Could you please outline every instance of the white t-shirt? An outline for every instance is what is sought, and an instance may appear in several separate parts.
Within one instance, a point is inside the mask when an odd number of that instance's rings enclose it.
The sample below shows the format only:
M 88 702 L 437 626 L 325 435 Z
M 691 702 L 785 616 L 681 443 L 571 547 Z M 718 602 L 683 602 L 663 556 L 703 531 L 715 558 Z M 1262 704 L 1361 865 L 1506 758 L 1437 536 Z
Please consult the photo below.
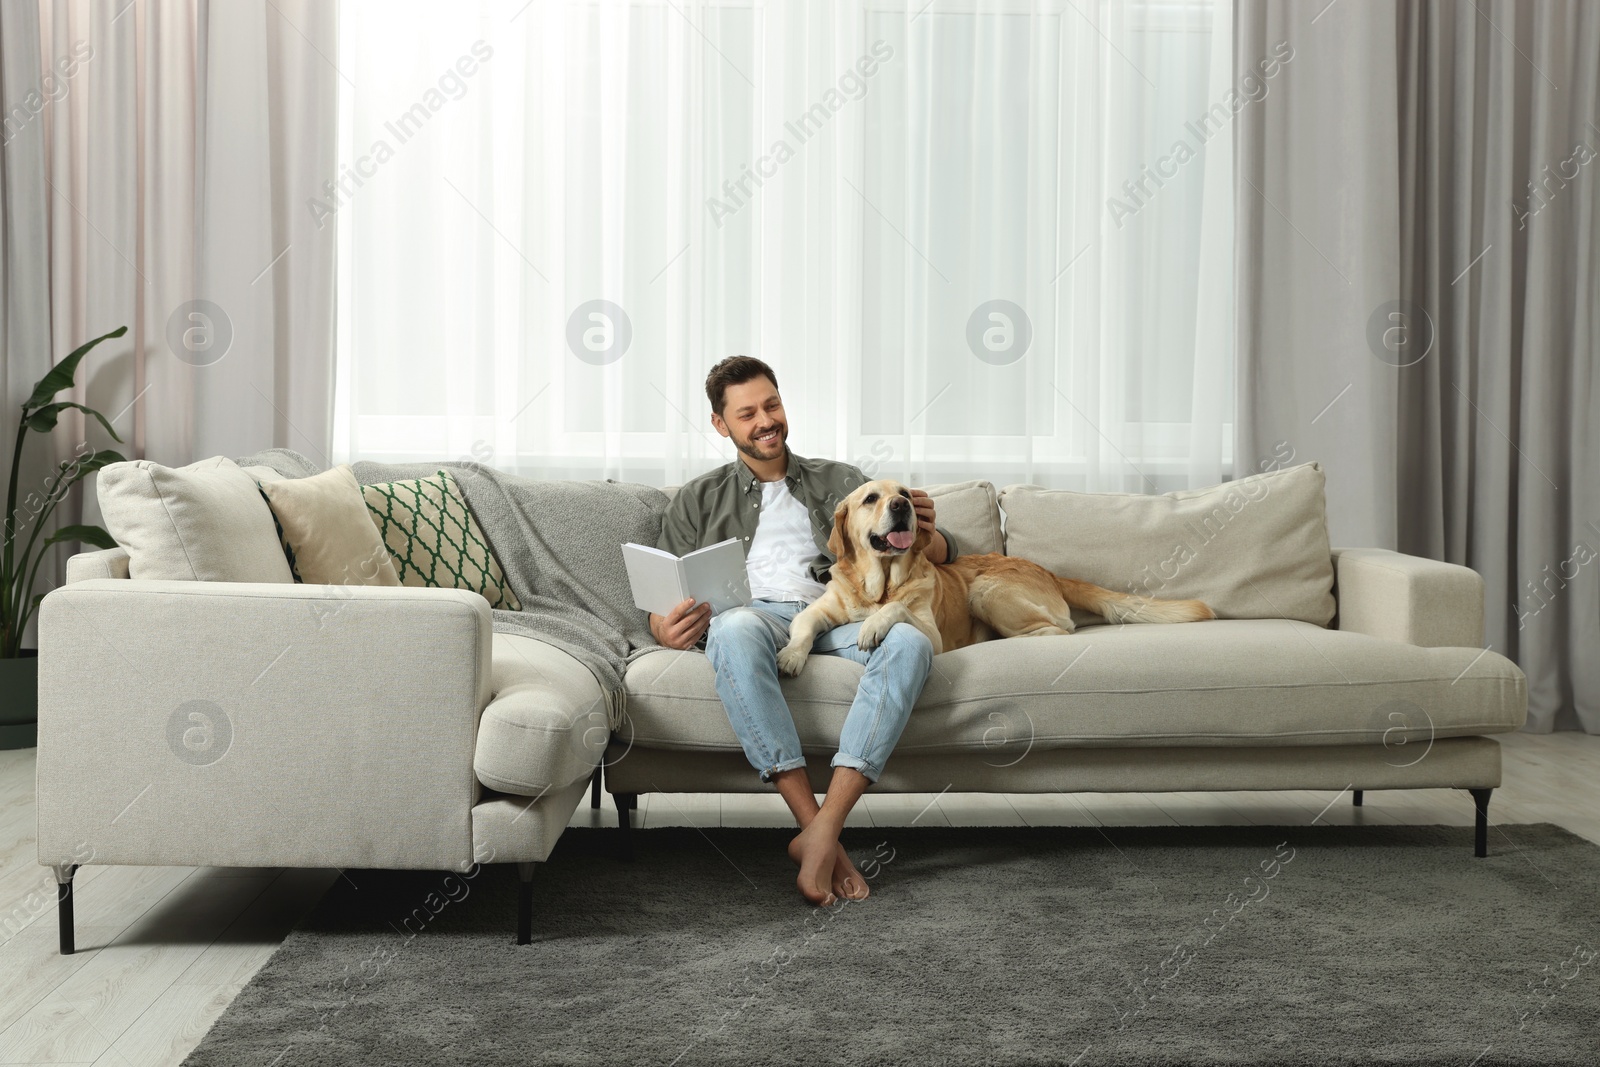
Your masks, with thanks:
M 784 478 L 761 483 L 762 499 L 757 528 L 747 552 L 747 575 L 753 599 L 800 599 L 808 603 L 821 596 L 826 587 L 811 578 L 808 565 L 820 553 L 813 538 L 809 517 L 803 504 L 792 495 Z

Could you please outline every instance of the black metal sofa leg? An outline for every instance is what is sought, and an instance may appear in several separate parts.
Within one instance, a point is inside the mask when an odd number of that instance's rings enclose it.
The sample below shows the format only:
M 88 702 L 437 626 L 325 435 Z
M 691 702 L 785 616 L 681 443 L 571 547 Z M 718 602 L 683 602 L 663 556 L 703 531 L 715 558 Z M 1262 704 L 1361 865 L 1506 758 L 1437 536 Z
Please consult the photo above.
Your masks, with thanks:
M 1360 807 L 1363 805 L 1363 790 L 1358 789 L 1353 791 L 1353 806 Z
M 601 769 L 598 765 L 594 771 L 591 781 L 591 785 L 590 802 L 592 810 L 598 810 L 601 805 L 601 791 L 602 787 L 601 774 Z
M 1478 858 L 1486 857 L 1487 829 L 1487 810 L 1493 788 L 1468 788 L 1474 800 L 1476 809 L 1474 856 Z
M 614 793 L 613 798 L 617 809 L 619 828 L 619 849 L 621 858 L 629 861 L 633 858 L 631 831 L 631 812 L 637 809 L 637 793 Z
M 519 880 L 520 878 L 516 944 L 525 946 L 531 942 L 533 885 L 533 878 L 536 862 L 518 862 Z
M 53 870 L 58 883 L 58 915 L 60 954 L 65 955 L 75 954 L 74 902 L 73 897 L 73 878 L 78 865 L 54 865 Z

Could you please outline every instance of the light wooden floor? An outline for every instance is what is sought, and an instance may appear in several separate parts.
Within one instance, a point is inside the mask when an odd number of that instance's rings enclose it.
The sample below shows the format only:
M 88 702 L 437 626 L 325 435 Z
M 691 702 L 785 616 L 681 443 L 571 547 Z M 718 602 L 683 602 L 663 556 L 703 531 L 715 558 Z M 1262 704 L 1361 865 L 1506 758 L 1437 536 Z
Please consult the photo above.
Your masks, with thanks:
M 104 1067 L 149 1067 L 180 1062 L 338 873 L 330 870 L 86 867 L 76 877 L 78 954 L 62 958 L 57 950 L 53 878 L 35 859 L 34 751 L 0 752 L 0 1064 L 98 1064 Z M 867 795 L 851 818 L 854 825 L 1137 825 L 1395 823 L 1472 825 L 1472 802 L 1463 790 L 1367 792 L 1362 809 L 1351 806 L 1350 797 L 1311 791 L 1149 794 L 1007 795 Z M 1504 783 L 1490 802 L 1490 823 L 1553 822 L 1600 844 L 1600 736 L 1569 733 L 1499 735 L 1504 748 Z M 776 795 L 641 795 L 636 825 L 790 826 L 787 812 Z M 583 802 L 572 819 L 573 826 L 616 826 L 609 796 L 598 813 Z M 1491 827 L 1489 849 L 1512 847 Z

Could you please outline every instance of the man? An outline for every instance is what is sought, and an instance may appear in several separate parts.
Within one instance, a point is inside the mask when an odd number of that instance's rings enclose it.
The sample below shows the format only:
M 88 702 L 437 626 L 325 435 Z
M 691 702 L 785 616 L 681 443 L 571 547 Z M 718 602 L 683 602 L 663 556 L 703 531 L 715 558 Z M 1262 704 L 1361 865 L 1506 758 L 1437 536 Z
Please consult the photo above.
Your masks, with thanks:
M 786 446 L 788 427 L 774 372 L 760 359 L 736 355 L 713 366 L 705 383 L 713 426 L 738 448 L 737 460 L 688 481 L 676 492 L 664 517 L 659 547 L 678 555 L 736 536 L 744 542 L 752 603 L 711 616 L 709 605 L 686 599 L 665 616 L 650 613 L 650 627 L 660 645 L 685 650 L 701 642 L 716 671 L 716 688 L 752 767 L 782 795 L 801 829 L 787 849 L 800 868 L 796 884 L 812 903 L 831 904 L 838 897 L 865 899 L 869 889 L 837 839 L 846 817 L 868 786 L 879 778 L 931 668 L 932 647 L 926 636 L 908 623 L 895 624 L 878 647 L 867 652 L 856 645 L 859 622 L 836 627 L 818 638 L 812 652 L 847 657 L 866 667 L 842 731 L 826 798 L 819 808 L 813 794 L 794 721 L 780 689 L 776 654 L 787 642 L 790 619 L 824 592 L 834 558 L 827 548 L 834 508 L 868 478 L 850 463 L 797 457 Z M 931 532 L 925 555 L 936 564 L 956 558 L 956 548 L 948 533 L 935 525 L 934 503 L 924 491 L 912 490 L 919 526 Z

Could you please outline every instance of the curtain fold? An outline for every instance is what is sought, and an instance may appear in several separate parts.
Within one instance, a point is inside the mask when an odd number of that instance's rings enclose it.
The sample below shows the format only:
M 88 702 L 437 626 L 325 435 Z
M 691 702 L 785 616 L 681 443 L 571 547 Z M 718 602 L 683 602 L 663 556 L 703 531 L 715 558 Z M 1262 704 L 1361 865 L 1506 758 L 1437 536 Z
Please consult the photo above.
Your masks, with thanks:
M 64 70 L 77 64 L 77 57 L 65 57 L 60 71 L 43 62 L 39 46 L 38 8 L 30 4 L 0 5 L 0 444 L 9 466 L 10 449 L 17 431 L 17 413 L 37 380 L 47 373 L 50 365 L 48 231 L 44 212 L 40 208 L 48 194 L 44 129 L 39 117 L 50 99 L 66 90 Z M 46 448 L 29 452 L 19 476 L 19 486 L 41 490 L 53 461 Z
M 46 143 L 41 115 L 66 89 L 80 59 L 72 55 L 46 58 L 40 51 L 39 9 L 31 4 L 0 5 L 0 457 L 0 479 L 9 476 L 12 451 L 18 428 L 18 415 L 35 382 L 47 373 L 51 364 L 49 303 L 50 293 L 47 252 L 49 233 L 45 215 L 39 208 L 49 194 L 46 178 Z M 0 539 L 13 537 L 25 545 L 57 459 L 50 448 L 34 440 L 17 470 L 19 510 L 0 524 Z M 48 576 L 36 586 L 41 591 L 48 587 Z
M 1330 527 L 1336 544 L 1372 544 L 1465 564 L 1486 578 L 1486 645 L 1517 660 L 1529 678 L 1529 731 L 1600 727 L 1600 505 L 1600 394 L 1595 383 L 1600 336 L 1600 6 L 1568 0 L 1340 4 L 1326 8 L 1277 0 L 1240 0 L 1235 30 L 1240 56 L 1280 36 L 1304 52 L 1282 94 L 1240 128 L 1239 449 L 1245 455 L 1284 439 L 1329 468 Z M 1356 286 L 1333 286 L 1327 303 L 1297 301 L 1319 270 L 1347 274 Z M 1354 94 L 1347 70 L 1369 71 Z
M 957 10 L 911 2 L 896 10 L 855 0 L 767 3 L 388 3 L 348 0 L 341 7 L 346 88 L 340 164 L 361 177 L 327 207 L 341 231 L 336 455 L 397 460 L 469 455 L 524 474 L 679 483 L 733 455 L 711 426 L 702 381 L 715 361 L 740 352 L 764 357 L 779 373 L 797 453 L 834 457 L 917 483 L 972 478 L 1142 492 L 1222 481 L 1232 457 L 1230 362 L 1231 155 L 1190 134 L 1188 125 L 1233 94 L 1226 3 L 1013 4 L 982 0 Z

